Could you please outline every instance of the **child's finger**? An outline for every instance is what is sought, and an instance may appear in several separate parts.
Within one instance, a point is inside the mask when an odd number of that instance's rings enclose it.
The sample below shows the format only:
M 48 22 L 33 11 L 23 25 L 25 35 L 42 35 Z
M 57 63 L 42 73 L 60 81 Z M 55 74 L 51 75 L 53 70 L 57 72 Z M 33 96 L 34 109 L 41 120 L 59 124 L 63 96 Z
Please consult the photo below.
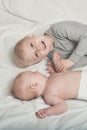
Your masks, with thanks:
M 63 68 L 63 67 L 56 69 L 56 72 L 62 72 Z
M 70 70 L 68 70 L 64 67 L 63 69 L 62 67 L 60 71 L 62 72 L 66 72 Z
M 62 66 L 58 67 L 56 69 L 57 72 L 61 72 L 62 68 L 63 69 L 65 68 Z
M 57 63 L 55 66 L 55 68 L 58 72 L 59 68 L 61 68 L 63 66 L 61 62 Z
M 66 69 L 64 65 L 63 66 L 62 62 L 61 62 L 57 64 L 55 69 L 57 72 L 61 72 L 62 70 Z
M 61 62 L 57 62 L 57 64 L 55 64 L 55 68 L 56 68 L 59 67 L 57 68 L 61 67 L 62 63 L 61 65 Z

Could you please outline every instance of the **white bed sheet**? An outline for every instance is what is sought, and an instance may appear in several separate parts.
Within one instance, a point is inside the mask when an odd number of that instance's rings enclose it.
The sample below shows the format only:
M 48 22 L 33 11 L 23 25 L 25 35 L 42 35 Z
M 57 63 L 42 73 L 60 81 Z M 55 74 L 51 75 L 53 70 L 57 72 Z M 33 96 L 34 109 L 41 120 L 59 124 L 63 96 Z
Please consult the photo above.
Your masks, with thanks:
M 13 49 L 17 41 L 26 35 L 30 33 L 40 34 L 44 32 L 50 25 L 54 20 L 55 23 L 57 19 L 54 19 L 54 15 L 52 15 L 53 19 L 46 16 L 48 21 L 42 21 L 41 13 L 35 17 L 31 18 L 32 15 L 29 14 L 28 16 L 25 15 L 26 9 L 20 13 L 20 11 L 17 12 L 19 0 L 17 4 L 17 0 L 10 0 L 4 1 L 6 0 L 0 0 L 0 130 L 10 130 L 8 129 L 15 130 L 66 130 L 87 130 L 87 103 L 86 101 L 76 100 L 71 100 L 67 101 L 67 102 L 69 106 L 69 110 L 64 114 L 56 116 L 51 116 L 44 119 L 40 119 L 36 118 L 35 113 L 38 109 L 49 106 L 45 104 L 41 97 L 31 101 L 21 101 L 14 98 L 12 96 L 10 93 L 11 86 L 14 79 L 16 75 L 20 72 L 27 70 L 31 70 L 33 71 L 38 70 L 43 73 L 48 74 L 46 70 L 46 65 L 47 59 L 46 59 L 41 62 L 37 64 L 24 69 L 19 68 L 18 69 L 14 63 L 13 56 Z M 59 6 L 60 4 L 58 11 L 62 9 L 61 6 L 67 7 L 71 6 L 72 3 L 75 8 L 78 3 L 77 1 L 76 4 L 71 0 L 70 1 L 66 0 L 65 1 L 67 2 L 59 1 L 61 0 L 56 0 Z M 87 19 L 85 14 L 84 13 L 84 11 L 87 11 L 87 9 L 85 8 L 86 0 L 84 0 L 84 4 L 82 2 L 82 0 L 79 0 L 79 8 L 80 8 L 82 3 L 82 9 L 83 9 L 83 5 L 85 5 L 84 6 L 84 10 L 81 10 L 80 11 L 84 15 L 84 19 L 80 19 L 83 18 L 81 14 L 81 17 L 78 16 L 79 21 L 86 23 Z M 48 7 L 48 13 L 46 14 L 49 14 L 50 9 L 52 9 L 52 3 L 54 7 L 55 5 L 54 0 L 50 0 L 51 3 Z M 39 3 L 40 1 L 39 0 L 33 1 L 35 0 L 31 0 L 31 3 L 39 4 L 42 6 L 46 1 Z M 69 15 L 73 16 L 72 12 L 75 11 L 73 7 L 71 9 L 72 11 Z M 24 0 L 22 2 L 22 5 L 24 1 L 26 8 L 26 2 L 30 3 L 30 1 L 25 0 L 26 1 L 25 3 Z M 84 67 L 80 69 L 82 69 L 87 70 L 87 66 Z M 78 9 L 76 13 L 78 15 L 79 15 L 79 10 L 79 9 Z M 67 18 L 63 15 L 62 19 L 66 19 Z M 23 14 L 23 18 L 19 17 Z M 37 15 L 39 10 L 38 8 Z M 47 0 L 48 4 L 49 0 Z M 36 5 L 33 6 L 36 7 Z M 46 8 L 45 5 L 44 8 Z M 65 7 L 64 10 L 66 9 Z M 30 16 L 30 21 L 29 19 Z M 60 18 L 59 21 L 61 20 Z

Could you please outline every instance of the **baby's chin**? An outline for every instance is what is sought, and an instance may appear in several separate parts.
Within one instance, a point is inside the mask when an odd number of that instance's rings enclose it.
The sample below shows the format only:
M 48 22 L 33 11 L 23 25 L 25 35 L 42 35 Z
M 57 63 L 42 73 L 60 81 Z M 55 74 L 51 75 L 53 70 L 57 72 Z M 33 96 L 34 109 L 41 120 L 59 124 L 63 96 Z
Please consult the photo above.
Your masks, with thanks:
M 24 100 L 28 101 L 34 99 L 38 98 L 36 97 L 38 96 L 30 95 L 29 96 L 25 96 L 24 99 Z

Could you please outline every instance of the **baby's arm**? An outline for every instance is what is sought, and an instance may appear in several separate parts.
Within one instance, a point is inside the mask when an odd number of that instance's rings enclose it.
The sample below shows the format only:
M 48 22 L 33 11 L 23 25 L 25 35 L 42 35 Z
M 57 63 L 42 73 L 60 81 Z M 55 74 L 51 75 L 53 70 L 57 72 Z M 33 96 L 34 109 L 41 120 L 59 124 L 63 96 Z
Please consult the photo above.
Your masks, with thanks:
M 50 74 L 56 73 L 60 71 L 57 70 L 59 69 L 58 64 L 60 61 L 60 54 L 56 51 L 53 55 L 52 61 L 48 62 L 47 70 L 48 70 Z
M 41 109 L 40 110 L 36 112 L 36 116 L 39 118 L 45 118 L 46 116 L 55 115 L 61 114 L 67 111 L 68 107 L 68 106 L 65 101 L 58 97 L 59 96 L 55 96 L 53 97 L 52 95 L 51 97 L 47 97 L 45 100 L 48 105 L 52 105 L 50 107 Z

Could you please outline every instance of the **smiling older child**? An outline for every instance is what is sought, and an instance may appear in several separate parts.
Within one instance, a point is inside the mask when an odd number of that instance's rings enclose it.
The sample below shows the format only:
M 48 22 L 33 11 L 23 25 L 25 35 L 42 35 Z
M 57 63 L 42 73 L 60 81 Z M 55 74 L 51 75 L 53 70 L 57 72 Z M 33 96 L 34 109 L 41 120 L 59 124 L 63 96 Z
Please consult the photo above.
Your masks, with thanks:
M 74 21 L 63 21 L 54 24 L 43 34 L 45 35 L 38 36 L 30 34 L 25 37 L 18 42 L 15 48 L 15 52 L 16 60 L 17 64 L 21 67 L 26 67 L 30 65 L 34 64 L 41 61 L 42 60 L 47 56 L 52 60 L 55 51 L 59 53 L 61 55 L 61 59 L 57 61 L 56 60 L 55 68 L 56 72 L 60 72 L 65 70 L 66 69 L 75 68 L 80 67 L 87 64 L 87 25 Z

